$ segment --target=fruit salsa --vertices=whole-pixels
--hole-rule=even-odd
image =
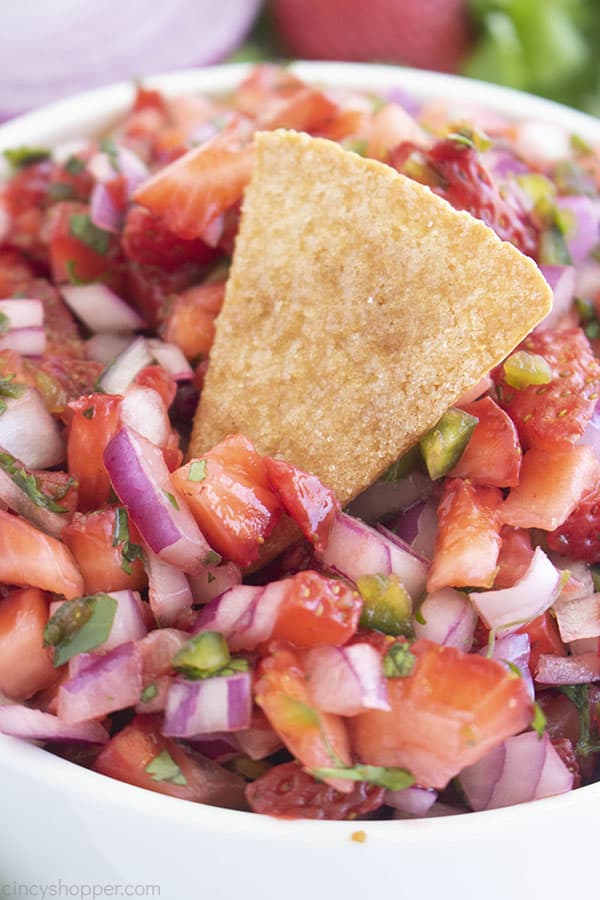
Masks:
[[[597,780],[600,748],[600,569],[600,256],[600,154],[577,135],[449,102],[425,102],[305,84],[288,69],[258,65],[229,97],[169,96],[138,86],[132,108],[108,134],[54,147],[18,147],[6,152],[7,174],[0,196],[0,729],[109,777],[181,799],[289,818],[339,819],[406,818],[490,809],[560,794]],[[203,401],[190,439],[198,397],[211,388],[211,346],[223,362],[221,311],[233,298],[227,282],[260,133],[285,128],[338,143],[346,153],[375,160],[474,217],[535,262],[552,293],[552,307],[535,329],[463,395],[364,491],[339,496],[323,478],[237,429],[197,451]]]

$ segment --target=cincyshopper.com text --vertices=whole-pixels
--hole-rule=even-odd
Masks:
[[[88,883],[64,882],[60,880],[48,883],[0,882],[0,900],[16,900],[16,898],[36,898],[36,900],[47,900],[47,898],[57,898],[57,900],[69,900],[73,898],[77,900],[103,900],[103,898],[160,898],[161,892],[160,886],[155,884],[127,883]]]

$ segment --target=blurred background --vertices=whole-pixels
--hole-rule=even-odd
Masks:
[[[139,0],[22,0],[21,4],[3,2],[0,38],[0,118],[5,118],[62,96],[122,78],[139,78],[152,73],[222,61],[302,58],[386,62],[457,73],[520,88],[600,115],[600,0],[266,0],[161,0],[160,4]]]

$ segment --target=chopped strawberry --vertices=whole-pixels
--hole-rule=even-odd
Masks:
[[[519,485],[511,490],[509,495],[502,505],[501,516],[504,523],[521,528],[537,528],[552,531],[562,525],[575,508],[582,497],[596,487],[600,474],[600,464],[593,450],[586,446],[567,446],[547,451],[535,448],[528,450],[524,455]]]
[[[4,249],[0,251],[0,297],[5,298],[9,298],[15,294],[26,293],[29,286],[35,276],[32,268],[22,254],[15,250],[9,249]]]
[[[167,272],[152,265],[144,266],[132,261],[127,261],[125,275],[127,288],[126,293],[130,302],[138,311],[151,328],[156,329],[166,319],[174,296],[199,281],[205,272],[204,267],[189,263],[182,266],[173,272]]]
[[[163,325],[162,333],[165,340],[179,346],[189,361],[208,355],[214,338],[215,328],[214,323],[223,303],[225,292],[225,280],[215,280],[188,288],[176,297],[168,317]]]
[[[409,648],[416,660],[409,676],[386,679],[391,711],[368,711],[348,720],[352,745],[361,760],[371,765],[407,767],[423,787],[443,788],[463,768],[474,763],[508,737],[518,733],[529,725],[532,715],[532,705],[522,679],[516,677],[500,663],[475,654],[464,654],[454,648],[439,645],[420,639]]]
[[[362,607],[362,601],[360,595],[341,579],[328,578],[315,571],[310,570],[297,573],[289,581],[289,587],[279,611],[272,635],[272,639],[288,641],[301,648],[309,648],[327,645],[338,646],[346,643],[356,631]]]
[[[306,538],[314,544],[317,550],[322,551],[326,549],[335,519],[336,512],[340,510],[340,505],[333,491],[326,487],[317,476],[308,474],[292,464],[280,459],[265,457],[264,461],[268,478],[272,488],[278,496],[284,509],[299,526]]]
[[[534,553],[529,532],[524,529],[503,526],[500,533],[501,543],[498,559],[498,569],[494,583],[494,589],[502,589],[511,586],[523,576],[529,567]]]
[[[469,478],[473,483],[499,487],[513,487],[518,484],[522,453],[516,428],[510,418],[491,398],[486,396],[478,401],[460,406],[465,412],[476,417],[478,421],[466,447],[458,462],[449,475]]]
[[[89,217],[89,209],[85,204],[70,202],[57,203],[52,212],[49,241],[50,257],[53,278],[57,283],[65,282],[92,281],[104,279],[117,289],[121,289],[122,281],[119,270],[120,252],[116,236],[93,225]]]
[[[38,589],[30,588],[12,592],[0,601],[0,691],[13,700],[20,701],[28,698],[39,691],[47,688],[56,680],[56,671],[53,667],[51,651],[44,647],[44,629],[48,620],[48,596]]]
[[[508,412],[518,429],[524,448],[533,447],[551,449],[556,443],[575,444],[580,439],[594,411],[600,391],[600,363],[594,358],[588,339],[579,328],[560,331],[549,329],[534,332],[520,346],[521,350],[543,357],[551,368],[552,379],[548,384],[530,385],[518,390],[506,384],[503,367],[499,367],[494,375],[498,391],[499,404]]]
[[[79,483],[79,507],[82,512],[98,509],[108,504],[112,489],[110,478],[104,466],[103,455],[107,445],[120,427],[120,407],[122,399],[119,395],[111,395],[94,393],[82,396],[69,404],[72,413],[67,442],[67,454],[70,472],[76,477]]]
[[[445,587],[491,587],[496,576],[500,546],[500,508],[503,500],[500,491],[496,488],[476,486],[465,480],[457,478],[449,478],[444,483],[442,496],[438,509],[439,526],[433,560],[427,582],[427,589],[430,593]]]
[[[543,654],[551,654],[555,656],[567,656],[567,651],[561,639],[555,618],[547,611],[518,630],[530,637],[530,654],[529,665],[532,677],[536,677],[538,669],[539,657]]]
[[[551,550],[575,560],[581,560],[588,563],[595,564],[600,562],[600,482],[587,493],[580,500],[570,514],[559,527],[547,536],[548,545]]]
[[[231,126],[159,171],[136,191],[135,200],[162,220],[169,229],[183,239],[192,239],[200,237],[210,222],[239,200],[250,178],[254,156],[253,147],[245,142],[236,126]]]
[[[200,239],[185,240],[179,237],[166,226],[160,217],[141,206],[133,206],[127,214],[121,239],[122,247],[126,257],[143,265],[157,266],[169,272],[176,270],[183,264],[188,262],[205,265],[213,261],[219,256],[219,252],[208,246]]]

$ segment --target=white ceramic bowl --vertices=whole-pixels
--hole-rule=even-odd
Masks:
[[[36,896],[85,897],[143,896],[174,900],[276,900],[363,900],[380,896],[405,896],[420,900],[478,898],[501,900],[542,897],[548,900],[580,895],[595,897],[598,891],[596,859],[600,821],[600,783],[559,797],[496,811],[411,821],[349,822],[284,821],[184,802],[122,784],[66,762],[37,748],[0,735],[0,897]],[[316,63],[295,65],[295,71],[310,81],[380,90],[401,87],[418,98],[447,97],[478,103],[518,118],[560,124],[588,140],[600,143],[600,122],[564,107],[510,90],[455,77],[382,66]],[[57,143],[106,126],[126,109],[133,96],[132,85],[119,84],[62,101],[0,127],[0,147]],[[236,84],[248,67],[227,66],[179,73],[147,80],[169,93],[228,90]],[[364,844],[351,839],[357,829],[366,833]]]

